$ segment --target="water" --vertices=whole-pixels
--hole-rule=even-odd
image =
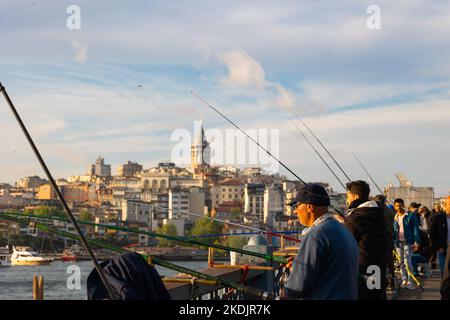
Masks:
[[[89,274],[93,268],[93,264],[89,261],[71,262],[54,261],[52,264],[44,266],[22,266],[0,267],[0,300],[28,300],[32,299],[32,284],[34,275],[42,274],[44,278],[44,300],[86,300],[86,281]],[[67,286],[67,280],[73,273],[67,273],[68,267],[74,265],[80,266],[81,276],[81,289],[69,289]],[[172,263],[194,270],[198,270],[207,268],[207,261],[177,261]],[[179,273],[179,272],[157,266],[156,268],[161,276],[173,276]]]

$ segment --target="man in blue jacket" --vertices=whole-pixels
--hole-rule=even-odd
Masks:
[[[352,234],[327,211],[331,200],[323,187],[318,184],[306,184],[299,192],[296,198],[289,204],[293,206],[301,224],[307,227],[302,233],[302,240],[298,254],[295,258],[289,278],[282,294],[282,298],[293,299],[322,300],[357,300],[358,255],[359,257],[358,246]]]
[[[413,248],[417,247],[420,243],[419,223],[415,214],[408,212],[405,208],[403,199],[396,199],[394,202],[394,210],[397,212],[394,219],[394,237],[393,237],[397,253],[402,261],[401,273],[402,277],[402,287],[408,289],[415,289],[414,285],[412,281],[412,277],[407,273],[406,267],[411,271],[413,270],[411,262],[411,257],[413,252]]]

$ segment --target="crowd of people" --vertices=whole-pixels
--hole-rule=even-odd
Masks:
[[[446,200],[446,204],[444,209],[438,204],[431,210],[412,201],[407,208],[403,199],[395,199],[393,202],[381,195],[370,198],[370,186],[363,180],[347,183],[347,201],[348,209],[345,214],[340,215],[329,212],[330,199],[324,188],[317,184],[306,184],[298,193],[297,197],[290,203],[296,213],[301,224],[307,227],[302,233],[302,244],[291,268],[291,274],[282,293],[282,299],[344,299],[377,300],[387,299],[387,292],[395,293],[398,289],[415,290],[419,278],[427,278],[431,276],[431,270],[439,264],[442,279],[440,291],[443,300],[450,300],[450,277],[449,273],[450,247],[450,195]],[[401,281],[397,283],[396,268],[401,275]]]
[[[403,199],[395,199],[392,203],[381,194],[370,199],[370,186],[364,181],[359,180],[347,183],[347,212],[339,214],[329,211],[330,199],[325,189],[319,184],[305,184],[299,191],[295,199],[290,203],[301,224],[307,227],[301,233],[301,245],[297,254],[290,267],[290,275],[280,293],[280,299],[339,300],[386,300],[388,291],[396,291],[398,287],[406,290],[415,289],[418,277],[426,278],[431,276],[431,269],[439,264],[442,279],[440,291],[443,300],[450,300],[450,195],[446,200],[445,210],[438,205],[431,210],[412,201],[407,208]],[[157,271],[152,267],[137,253],[126,253],[108,261],[102,262],[101,266],[118,299],[157,299],[170,300],[170,296]],[[88,299],[107,299],[109,295],[95,268],[87,279]],[[397,283],[396,268],[401,275],[401,282]]]

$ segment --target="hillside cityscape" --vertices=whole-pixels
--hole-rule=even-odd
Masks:
[[[279,174],[267,173],[259,167],[247,167],[242,169],[229,165],[209,165],[210,148],[202,127],[197,133],[191,148],[191,167],[181,167],[170,161],[164,161],[151,168],[145,168],[137,162],[129,161],[119,166],[116,175],[111,170],[111,165],[100,155],[94,163],[89,165],[85,173],[58,179],[57,184],[70,207],[77,218],[105,225],[134,227],[149,231],[155,231],[178,236],[212,235],[211,239],[219,239],[219,235],[229,235],[247,233],[247,229],[236,225],[238,224],[260,229],[275,230],[279,232],[300,231],[302,228],[288,203],[293,199],[302,183]],[[60,215],[65,217],[61,204],[49,182],[44,178],[35,175],[21,178],[13,186],[5,183],[1,184],[0,193],[0,207],[2,211],[17,210],[43,215]],[[403,175],[399,174],[400,187],[389,185],[384,190],[387,199],[401,197],[408,202],[416,202],[431,208],[438,204],[443,203],[444,199],[434,198],[433,187],[414,187]],[[146,235],[135,235],[96,226],[85,230],[90,238],[112,239],[116,242],[135,243],[141,246],[172,246],[166,240],[158,241]],[[0,223],[0,237],[5,244],[13,237],[18,237],[22,234],[36,236],[38,231],[30,227],[21,228],[17,223],[3,220]],[[329,192],[332,206],[341,210],[346,210],[345,193],[335,192],[327,182],[319,182]],[[237,241],[236,245],[243,245],[247,237],[228,237],[226,241]],[[221,224],[216,221],[201,219],[202,215],[237,224]],[[269,244],[279,245],[280,238],[268,237]],[[72,227],[70,223],[63,223],[58,226],[68,231]]]

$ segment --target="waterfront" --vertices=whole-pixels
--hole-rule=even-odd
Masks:
[[[86,281],[89,274],[93,268],[93,264],[89,261],[82,261],[74,263],[70,262],[55,261],[51,264],[46,266],[24,266],[4,267],[0,268],[0,300],[28,300],[32,298],[32,283],[34,274],[42,274],[44,277],[44,295],[45,300],[86,300]],[[67,280],[73,273],[67,273],[68,267],[74,265],[80,266],[81,276],[81,289],[68,289],[67,284]],[[207,268],[207,261],[178,261],[173,262],[184,267],[196,270]],[[172,276],[178,274],[178,272],[157,266],[157,270],[161,276]]]

